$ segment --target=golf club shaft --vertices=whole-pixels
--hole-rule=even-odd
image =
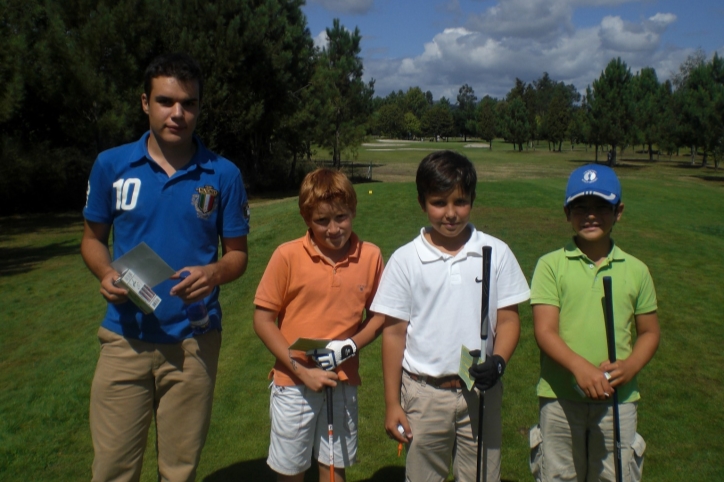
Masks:
[[[486,355],[486,349],[489,327],[490,283],[490,273],[492,253],[492,248],[489,246],[483,246],[482,251],[482,281],[481,314],[481,327],[480,331],[481,343],[481,361],[484,362]],[[476,482],[484,481],[486,477],[486,458],[483,452],[483,439],[484,401],[484,392],[479,392],[478,434],[477,459],[477,473]]]
[[[330,482],[335,482],[334,456],[334,445],[333,422],[333,387],[327,385],[326,389],[327,407],[328,437],[329,455]]]
[[[613,364],[616,360],[616,345],[615,336],[614,317],[612,293],[612,280],[610,276],[603,276],[604,298],[604,309],[606,328],[608,355],[609,361]],[[620,423],[618,401],[618,392],[616,389],[613,394],[613,412],[614,434],[614,459],[616,478],[616,482],[622,482],[623,478],[622,473],[622,455],[620,429]]]

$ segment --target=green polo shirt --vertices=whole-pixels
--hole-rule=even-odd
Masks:
[[[635,327],[635,315],[657,311],[657,302],[653,281],[645,264],[614,245],[607,258],[598,267],[571,241],[566,247],[547,254],[539,259],[531,282],[531,304],[553,305],[559,308],[559,333],[564,342],[575,352],[596,366],[608,358],[603,302],[604,294],[602,278],[609,275],[612,279],[612,289],[617,359],[625,359],[632,353],[632,332]],[[537,391],[538,397],[559,398],[577,401],[592,401],[583,397],[574,389],[575,381],[574,375],[541,352],[540,358],[541,370]],[[618,388],[619,403],[636,401],[640,398],[636,376],[629,383]]]

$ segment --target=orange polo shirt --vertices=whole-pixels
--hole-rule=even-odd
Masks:
[[[347,256],[333,266],[315,251],[311,241],[311,235],[308,231],[306,236],[280,245],[273,253],[258,287],[254,301],[256,306],[277,312],[277,320],[281,333],[290,345],[300,337],[343,340],[351,337],[357,333],[376,292],[383,269],[383,261],[379,248],[373,244],[361,241],[353,232]],[[352,385],[360,385],[359,366],[359,357],[355,356],[336,369],[340,379]],[[303,384],[278,359],[271,374],[276,385],[285,386]]]

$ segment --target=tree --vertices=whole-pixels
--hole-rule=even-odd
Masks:
[[[404,126],[405,132],[409,135],[413,137],[418,137],[422,134],[422,129],[420,120],[411,112],[404,113]]]
[[[239,164],[249,185],[253,188],[273,188],[288,175],[289,161],[307,149],[307,143],[291,130],[292,119],[300,109],[315,109],[306,115],[318,116],[321,109],[314,86],[310,86],[315,60],[312,40],[301,8],[303,0],[236,0],[221,2],[205,2],[201,0],[180,1],[178,8],[168,9],[167,29],[169,36],[167,49],[187,51],[198,60],[206,76],[199,132],[208,146]],[[160,12],[167,11],[159,5]],[[282,132],[290,138],[281,137]]]
[[[545,115],[543,123],[544,127],[543,129],[546,133],[548,140],[553,143],[553,151],[558,143],[558,151],[560,152],[562,148],[562,142],[565,138],[571,121],[571,110],[567,100],[562,92],[558,92],[552,99]]]
[[[441,101],[426,111],[423,115],[421,122],[422,132],[426,135],[431,136],[437,141],[438,137],[448,137],[454,127],[454,121],[450,109],[449,103],[442,102],[442,98]]]
[[[611,166],[616,164],[616,148],[626,140],[628,130],[633,123],[633,108],[631,100],[631,82],[632,76],[629,68],[619,57],[610,61],[599,78],[593,82],[593,87],[589,94],[589,101],[591,109],[591,114],[595,121],[596,136],[604,142],[612,146]]]
[[[465,84],[459,88],[457,99],[457,108],[454,115],[455,127],[459,133],[463,135],[465,142],[468,135],[474,134],[476,126],[475,121],[475,107],[477,99],[471,86]]]
[[[514,144],[518,144],[520,152],[523,150],[523,143],[529,139],[530,127],[527,109],[521,97],[517,97],[508,103],[506,122],[506,137]]]
[[[341,26],[339,19],[334,19],[332,29],[326,28],[328,43],[322,50],[313,83],[322,100],[322,111],[319,121],[318,141],[321,145],[330,149],[334,166],[339,169],[341,165],[341,153],[344,148],[360,145],[364,132],[364,124],[369,116],[374,86],[373,80],[366,84],[362,81],[363,65],[360,55],[361,36],[358,27],[352,33]]]
[[[425,95],[419,87],[410,87],[403,97],[402,102],[402,106],[405,113],[411,113],[418,119],[420,119],[424,113],[430,106]]]
[[[486,95],[479,103],[476,110],[476,114],[478,126],[477,133],[483,140],[487,140],[489,144],[489,149],[492,150],[492,143],[496,133],[496,107],[497,101],[489,96]]]
[[[377,112],[377,120],[376,126],[380,134],[392,138],[399,138],[406,137],[405,120],[405,115],[399,105],[395,104],[388,104],[381,107]]]
[[[633,115],[635,128],[640,134],[643,142],[648,146],[649,161],[653,161],[653,144],[660,140],[660,123],[663,117],[665,105],[662,103],[661,88],[654,68],[647,67],[642,69],[632,80],[632,97],[634,104]]]

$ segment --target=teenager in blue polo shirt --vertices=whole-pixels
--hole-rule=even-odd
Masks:
[[[100,280],[100,292],[109,304],[98,334],[101,350],[91,390],[90,423],[94,449],[93,480],[139,480],[149,427],[155,417],[159,481],[193,481],[208,429],[221,339],[221,311],[218,300],[219,286],[242,276],[247,264],[248,204],[240,173],[231,162],[209,151],[193,133],[200,109],[203,79],[197,63],[185,54],[174,54],[157,57],[146,70],[142,106],[149,118],[150,130],[136,142],[105,151],[97,157],[89,179],[81,253],[90,271]],[[153,313],[146,315],[128,299],[126,290],[114,285],[119,276],[110,263],[139,244],[143,241],[177,271],[170,279],[153,288],[163,300]],[[201,300],[207,306],[210,321],[206,330],[193,332],[184,305]],[[113,231],[113,254],[108,247],[111,227]],[[221,257],[217,253],[220,239]]]

